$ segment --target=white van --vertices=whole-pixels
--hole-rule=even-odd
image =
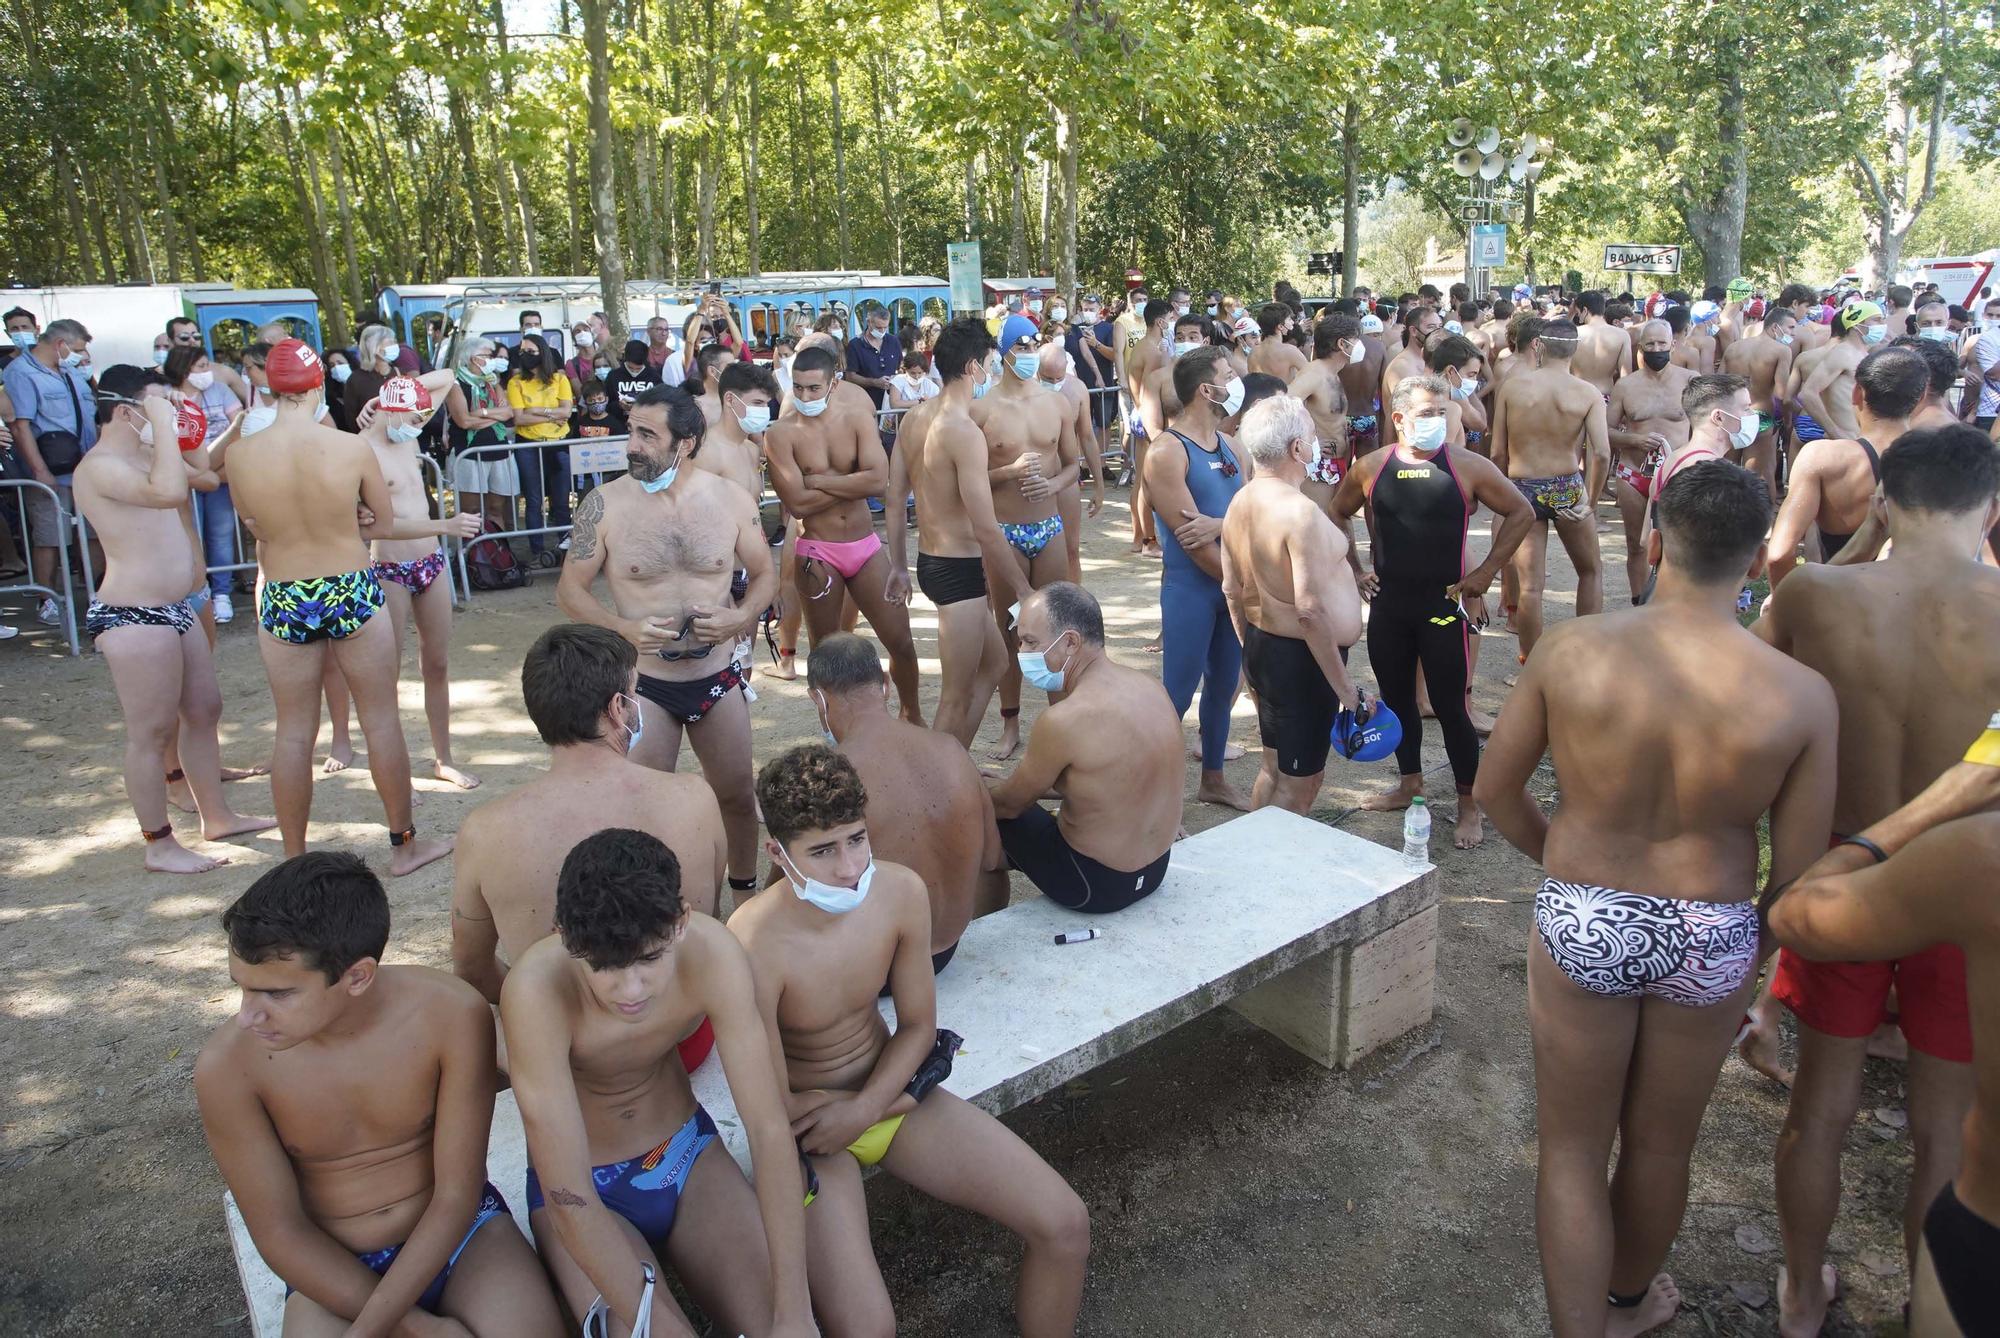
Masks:
[[[1992,249],[1975,255],[1926,258],[1905,262],[1898,276],[1898,282],[1916,288],[1931,281],[1938,284],[1940,294],[1947,302],[1961,306],[1977,315],[1983,292],[2000,287],[1994,276],[1996,265],[2000,265],[2000,249]]]

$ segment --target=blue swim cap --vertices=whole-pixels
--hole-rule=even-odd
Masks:
[[[1403,729],[1399,718],[1379,699],[1371,705],[1364,700],[1357,710],[1342,709],[1337,713],[1331,739],[1334,749],[1349,761],[1374,762],[1391,756],[1402,739]]]

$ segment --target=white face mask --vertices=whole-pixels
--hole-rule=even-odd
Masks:
[[[247,437],[268,428],[274,422],[276,415],[276,406],[271,404],[259,404],[244,412],[239,433],[239,437]]]
[[[821,399],[813,401],[806,401],[795,397],[794,403],[800,414],[809,418],[816,418],[822,414],[830,401],[830,388],[829,394]]]
[[[588,330],[576,331],[573,337],[576,345],[579,349],[589,349],[594,343],[594,335]]]
[[[191,372],[187,378],[188,385],[199,391],[205,391],[213,385],[215,377],[213,371]]]
[[[837,915],[847,913],[858,907],[866,899],[876,865],[871,858],[853,888],[838,887],[801,875],[787,857],[781,865],[798,898],[828,913]]]
[[[346,363],[332,365],[329,369],[329,373],[334,381],[338,384],[345,384],[350,378],[352,370]]]
[[[1241,409],[1246,393],[1241,377],[1231,376],[1225,386],[1225,397],[1217,407],[1221,417],[1227,418],[1235,415]]]
[[[1410,425],[1408,440],[1412,449],[1419,453],[1428,454],[1436,451],[1444,442],[1447,431],[1447,421],[1443,414],[1418,418]]]
[[[767,429],[771,420],[771,407],[767,404],[745,406],[743,413],[737,417],[738,427],[747,435],[758,435]]]

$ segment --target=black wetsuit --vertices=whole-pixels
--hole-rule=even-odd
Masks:
[[[1853,532],[1842,534],[1831,533],[1821,530],[1820,543],[1823,562],[1831,562],[1833,558],[1853,538]],[[1874,483],[1879,485],[1881,481],[1881,466],[1879,453],[1866,438],[1857,438],[1868,458]]]
[[[1421,663],[1432,707],[1441,726],[1458,791],[1470,794],[1476,772],[1480,744],[1464,703],[1470,670],[1469,629],[1456,601],[1445,592],[1464,577],[1466,540],[1472,511],[1444,448],[1428,458],[1409,453],[1400,442],[1385,460],[1371,485],[1368,502],[1380,588],[1372,603],[1367,629],[1367,649],[1381,698],[1405,725],[1396,753],[1401,776],[1420,775],[1423,732],[1416,699],[1417,667]]]

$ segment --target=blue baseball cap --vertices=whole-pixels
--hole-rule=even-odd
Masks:
[[[1342,709],[1337,713],[1331,739],[1334,748],[1346,759],[1359,762],[1375,762],[1391,756],[1403,737],[1403,728],[1398,718],[1380,699],[1371,704],[1364,700],[1355,710]]]
[[[1023,339],[1034,340],[1038,335],[1038,329],[1034,322],[1022,315],[1015,314],[1007,317],[1002,323],[999,336],[999,351],[1004,355],[1010,354],[1017,343]]]

